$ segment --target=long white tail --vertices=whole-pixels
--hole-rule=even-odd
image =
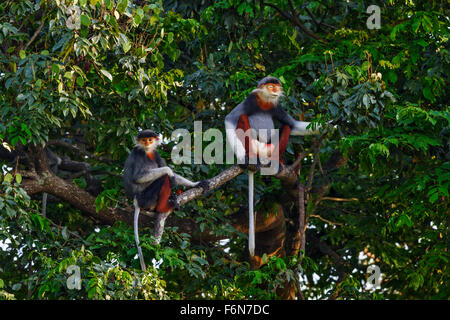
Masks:
[[[135,242],[137,247],[141,268],[145,273],[146,270],[146,266],[143,257],[142,251],[139,245],[138,223],[138,219],[140,211],[139,205],[138,204],[136,198],[135,198],[133,202],[135,210],[134,213],[134,226]]]
[[[254,215],[254,206],[253,202],[254,198],[254,172],[252,171],[248,171],[249,187],[248,185],[249,195],[249,227],[248,238],[249,244],[248,242],[250,256],[252,257],[254,256],[255,248],[255,227],[254,222],[255,224]]]
[[[46,209],[48,194],[45,192],[44,191],[42,198],[42,208],[41,215],[44,217],[46,217]]]

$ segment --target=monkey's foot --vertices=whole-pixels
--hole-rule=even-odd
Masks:
[[[260,159],[258,158],[256,158],[256,163],[252,163],[255,162],[255,159],[251,159],[251,163],[248,164],[247,169],[251,171],[255,172],[260,170],[262,165]]]
[[[173,194],[172,193],[167,201],[168,205],[174,210],[178,209],[180,208],[178,202],[177,203],[177,199],[176,195]]]
[[[239,166],[243,169],[247,169],[249,164],[249,160],[248,156],[245,156],[244,161],[244,163],[238,163]]]
[[[209,187],[210,189],[210,184],[208,179],[206,179],[201,181],[195,186],[198,187],[202,188],[203,192],[203,193],[207,191],[208,191]]]

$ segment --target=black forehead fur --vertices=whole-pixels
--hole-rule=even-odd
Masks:
[[[281,86],[281,82],[276,78],[271,76],[267,76],[259,81],[257,85],[258,87],[262,85],[269,84],[267,83],[280,84]]]
[[[138,139],[143,138],[158,137],[158,134],[151,130],[148,129],[140,131],[137,137]]]

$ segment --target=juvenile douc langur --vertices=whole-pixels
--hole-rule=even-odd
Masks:
[[[257,163],[258,160],[263,160],[279,161],[279,165],[284,163],[281,157],[286,149],[290,135],[304,135],[319,134],[318,130],[306,129],[311,122],[297,121],[290,116],[280,105],[280,98],[283,94],[283,89],[279,80],[274,77],[268,76],[259,81],[257,86],[247,98],[233,109],[225,118],[225,127],[228,141],[230,144],[239,164]],[[255,243],[255,232],[253,206],[253,195],[254,171],[249,170],[248,174],[249,178],[249,252],[251,257],[254,257]],[[275,129],[274,120],[280,124],[281,132],[281,136]]]
[[[177,184],[190,187],[202,187],[204,191],[207,187],[206,181],[197,182],[193,182],[175,173],[166,164],[157,152],[157,148],[160,144],[160,140],[157,133],[150,130],[142,130],[136,138],[136,145],[130,154],[125,164],[123,174],[123,180],[126,193],[133,200],[134,208],[134,227],[135,239],[141,266],[144,271],[146,270],[141,249],[139,245],[138,224],[138,219],[140,208],[150,210],[154,210],[158,213],[166,213],[170,212],[177,207],[176,196],[171,194],[171,188],[175,187]]]

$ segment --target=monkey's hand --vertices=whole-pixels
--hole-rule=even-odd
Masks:
[[[175,175],[171,168],[169,167],[164,167],[167,175],[172,178],[172,177],[176,176]]]
[[[206,180],[203,180],[197,183],[198,184],[194,187],[198,187],[202,188],[203,193],[205,193],[210,188],[210,184],[209,179],[204,179]]]
[[[333,129],[337,129],[337,127],[341,125],[343,123],[343,119],[340,118],[338,119],[331,120],[327,122],[327,125]]]
[[[171,188],[175,188],[177,185],[176,179],[175,176],[169,176],[169,180],[170,186]]]

